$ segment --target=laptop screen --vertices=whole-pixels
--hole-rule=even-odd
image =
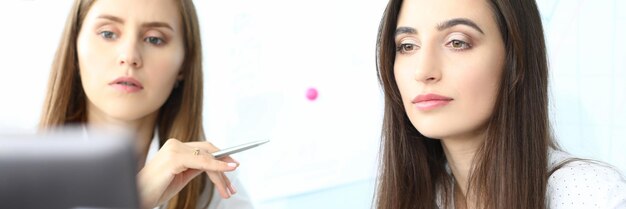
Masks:
[[[139,208],[139,203],[136,184],[137,161],[135,159],[134,142],[130,134],[95,132],[87,132],[82,128],[72,128],[52,133],[32,135],[14,135],[0,134],[0,202],[2,207],[11,208]]]

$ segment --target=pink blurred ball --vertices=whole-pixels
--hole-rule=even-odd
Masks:
[[[316,100],[316,99],[318,96],[318,91],[314,88],[309,88],[306,93],[306,96],[308,100],[312,101]]]

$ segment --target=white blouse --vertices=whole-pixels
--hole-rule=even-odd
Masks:
[[[614,168],[609,165],[600,162],[572,161],[555,171],[548,179],[547,194],[547,200],[550,209],[626,209],[626,182],[623,176]],[[569,154],[559,151],[554,151],[550,153],[550,169],[563,161],[572,158]]]
[[[626,182],[623,176],[614,168],[607,164],[593,161],[576,160],[568,163],[552,173],[548,180],[546,195],[547,204],[549,209],[626,209]],[[564,161],[573,157],[565,152],[552,150],[549,154],[549,166],[550,170]],[[437,204],[439,208],[443,208],[442,199],[441,195],[438,195]],[[447,172],[451,173],[448,166],[446,165]]]
[[[236,171],[226,173],[226,175],[230,180],[233,186],[237,191],[237,193],[233,195],[228,199],[223,199],[219,194],[216,188],[214,188],[211,197],[211,201],[207,209],[250,209],[254,208],[249,196],[247,192],[238,179]],[[159,150],[159,145],[157,136],[156,131],[152,140],[150,146],[146,160],[146,162],[153,158]],[[204,190],[200,196],[197,206],[198,209],[204,206],[209,199],[208,188],[212,188],[212,182],[207,179],[207,183]],[[164,204],[154,209],[160,209],[164,208],[168,204]]]

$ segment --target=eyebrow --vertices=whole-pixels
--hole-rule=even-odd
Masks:
[[[457,25],[465,25],[473,28],[478,31],[482,34],[484,34],[484,32],[482,30],[476,23],[469,19],[465,18],[456,18],[444,22],[440,24],[438,24],[437,28],[439,31],[450,28]]]
[[[484,34],[483,30],[474,22],[469,19],[465,18],[454,18],[441,23],[437,25],[436,29],[440,31],[453,27],[457,25],[465,25],[470,27],[473,28],[478,31],[482,34]],[[398,27],[395,32],[396,37],[403,34],[413,34],[411,35],[417,34],[417,30],[415,28],[409,27]]]
[[[415,28],[409,27],[398,27],[395,32],[395,35],[396,37],[403,34],[410,34],[412,35],[417,34],[417,30]]]
[[[167,28],[173,31],[174,31],[173,26],[172,28],[170,24],[163,22],[158,22],[154,21],[156,22],[150,22],[142,23],[141,26],[144,27],[153,27],[151,28],[158,27]],[[101,15],[97,18],[105,19],[122,24],[124,23],[124,20],[118,17],[111,15]]]

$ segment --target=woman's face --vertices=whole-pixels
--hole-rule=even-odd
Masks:
[[[77,39],[77,49],[81,80],[83,88],[87,96],[89,115],[97,114],[114,119],[130,121],[140,119],[157,112],[169,96],[176,82],[181,79],[181,67],[184,56],[183,36],[181,22],[175,2],[171,0],[97,0],[90,8],[84,20]]]
[[[427,137],[440,139],[466,137],[470,137],[480,134],[492,113],[504,64],[505,49],[501,36],[488,1],[466,0],[405,0],[402,4],[395,33],[396,55],[394,66],[395,78],[399,88],[405,110],[411,122],[418,131]]]

